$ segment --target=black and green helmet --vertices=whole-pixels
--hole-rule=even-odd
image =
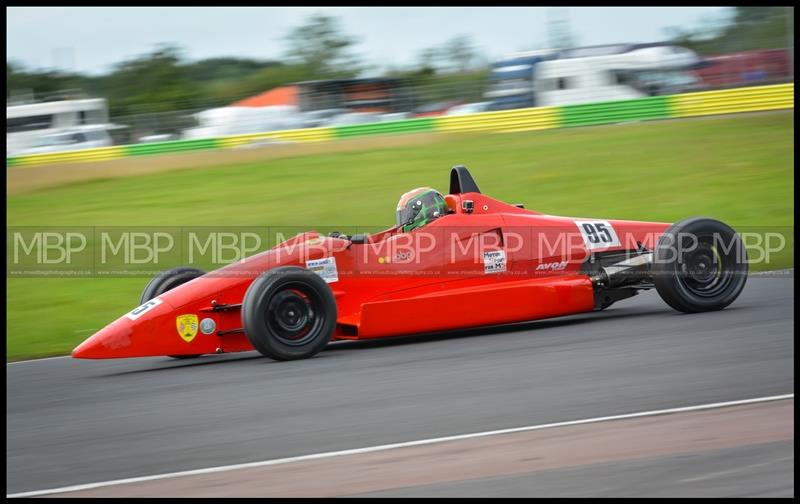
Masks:
[[[446,214],[447,208],[443,195],[437,191],[429,187],[420,187],[412,190],[402,195],[398,204],[396,214],[396,225],[402,228],[402,232],[407,232],[427,224],[437,218]]]

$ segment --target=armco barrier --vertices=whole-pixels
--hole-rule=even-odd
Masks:
[[[381,123],[376,123],[360,125],[354,125],[334,127],[333,132],[334,138],[346,138],[356,136],[383,134],[429,132],[434,130],[434,120],[431,118],[403,120]]]
[[[560,107],[562,127],[594,125],[633,121],[660,119],[670,117],[667,104],[669,97],[650,97],[638,99],[566,106]]]
[[[265,141],[286,142],[320,142],[366,135],[395,134],[423,132],[478,132],[499,133],[525,131],[648,120],[783,109],[792,109],[794,105],[794,83],[776,85],[742,88],[620,101],[553,107],[543,107],[455,116],[446,116],[360,125],[278,131],[195,140],[185,140],[90,149],[60,153],[7,157],[7,167],[109,160],[115,158],[212,149],[234,148]]]
[[[436,131],[451,132],[476,131],[499,132],[511,132],[550,129],[559,127],[560,122],[559,117],[559,107],[540,107],[505,111],[480,113],[457,116],[444,116],[436,119]]]
[[[112,147],[99,148],[48,154],[39,154],[7,158],[7,166],[24,166],[63,163],[95,161],[100,161],[126,157],[125,146],[114,146]]]
[[[780,109],[793,108],[794,98],[794,83],[778,85],[744,88],[676,95],[670,97],[671,117],[684,117]]]
[[[312,142],[327,141],[333,138],[332,128],[315,128],[311,129],[286,130],[252,134],[238,135],[217,138],[218,143],[221,148],[234,148],[265,141],[286,142]]]
[[[197,140],[188,140],[165,142],[138,144],[124,146],[125,150],[127,156],[136,156],[157,154],[173,152],[179,152],[219,148],[218,139],[199,139]]]

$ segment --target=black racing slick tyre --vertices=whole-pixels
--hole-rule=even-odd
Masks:
[[[300,267],[286,266],[267,271],[255,279],[246,292],[242,304],[242,320],[245,333],[254,348],[262,354],[276,360],[292,360],[312,357],[323,349],[330,340],[335,329],[337,312],[335,297],[325,281],[316,273]]]
[[[145,287],[140,297],[140,304],[143,304],[153,298],[189,281],[207,274],[203,270],[189,267],[178,267],[158,273]]]
[[[731,227],[717,220],[698,217],[684,220],[673,225],[662,234],[654,251],[652,268],[653,282],[661,298],[674,309],[686,313],[693,313],[720,310],[731,304],[741,293],[747,280],[748,270],[746,250],[741,239]]]
[[[150,281],[145,287],[140,297],[140,305],[182,284],[206,274],[203,270],[189,267],[178,267],[161,272]],[[170,357],[176,359],[186,359],[199,357],[199,355],[175,355]]]

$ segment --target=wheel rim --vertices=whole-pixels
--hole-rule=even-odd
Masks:
[[[695,296],[711,298],[717,296],[728,288],[733,280],[733,271],[735,267],[735,257],[721,255],[714,241],[714,236],[709,234],[696,236],[698,245],[683,252],[678,265],[680,272],[678,277],[682,286]]]
[[[321,299],[317,293],[303,285],[295,284],[286,287],[274,294],[267,305],[266,319],[270,330],[280,342],[292,346],[300,346],[315,338],[322,324]]]

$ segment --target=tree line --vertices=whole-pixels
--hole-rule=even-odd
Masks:
[[[59,70],[35,70],[7,60],[7,99],[21,92],[39,97],[66,90],[74,90],[86,95],[107,98],[112,117],[148,113],[195,110],[227,104],[281,85],[307,80],[357,77],[371,70],[352,50],[359,41],[343,32],[337,18],[317,13],[300,26],[293,28],[285,38],[288,49],[281,60],[261,60],[249,58],[220,57],[189,61],[180,46],[160,45],[149,53],[115,64],[110,72],[97,76]],[[416,63],[409,68],[388,69],[384,75],[403,78],[408,86],[414,87],[421,102],[442,101],[452,98],[455,89],[464,100],[480,100],[487,84],[488,62],[467,36],[461,35],[418,53]],[[730,10],[726,19],[709,23],[696,30],[673,28],[668,31],[668,40],[706,55],[752,49],[784,47],[793,42],[792,23],[793,7],[737,7]]]
[[[370,70],[352,50],[358,41],[343,32],[336,18],[322,14],[314,14],[302,25],[292,29],[285,39],[288,49],[281,60],[264,60],[234,57],[218,57],[189,62],[182,47],[171,44],[161,44],[150,52],[114,65],[109,73],[97,76],[52,69],[42,70],[30,69],[17,62],[7,61],[7,97],[33,95],[37,97],[84,95],[107,98],[112,117],[140,114],[190,110],[226,105],[272,88],[300,81],[356,77]],[[468,36],[458,36],[439,46],[425,50],[420,55],[418,64],[408,69],[388,69],[386,75],[407,78],[408,85],[420,86],[470,81],[474,84],[485,80],[486,71],[480,68],[484,61]]]
[[[707,20],[700,28],[692,29],[672,27],[666,31],[670,42],[692,49],[702,55],[713,55],[751,50],[793,47],[793,7],[779,6],[770,6],[766,7],[732,7],[723,18]]]

